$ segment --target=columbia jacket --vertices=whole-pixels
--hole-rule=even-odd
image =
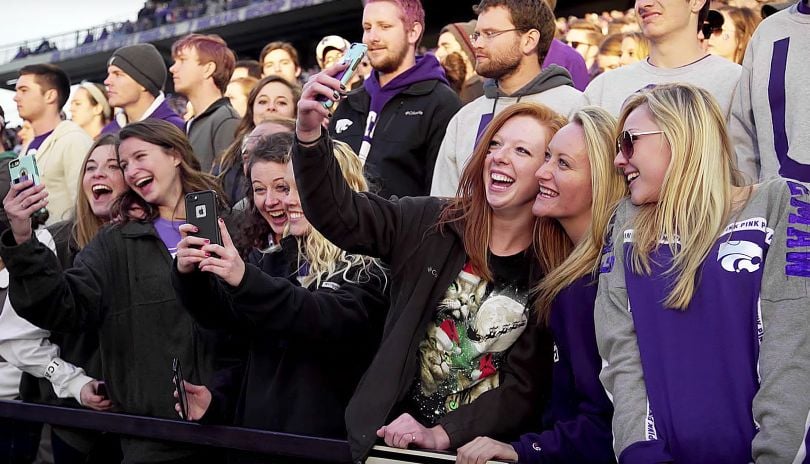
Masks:
[[[452,117],[461,106],[459,99],[455,92],[441,80],[433,78],[413,83],[387,103],[377,117],[370,149],[365,166],[366,175],[379,189],[380,196],[387,197],[391,195],[404,196],[428,195],[430,188],[436,157],[448,123]],[[360,154],[371,103],[371,96],[365,86],[349,92],[347,99],[339,105],[331,120],[330,129],[335,139],[348,143],[356,153]]]

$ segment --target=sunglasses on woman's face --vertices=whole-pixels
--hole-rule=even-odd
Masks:
[[[662,130],[654,131],[649,131],[633,133],[626,130],[621,132],[616,141],[617,147],[617,151],[619,152],[628,160],[632,158],[634,151],[634,143],[640,136],[658,134],[663,134]]]
[[[708,39],[714,34],[719,34],[722,30],[723,25],[725,20],[721,13],[715,10],[710,10],[708,14],[706,19],[702,25],[702,31],[704,39]]]

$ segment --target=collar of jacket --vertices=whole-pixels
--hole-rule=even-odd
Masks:
[[[122,236],[129,238],[135,238],[149,236],[158,237],[155,229],[152,223],[131,220],[120,226]]]
[[[200,119],[203,119],[213,113],[221,107],[226,106],[230,106],[230,101],[227,97],[222,97],[211,104],[205,111],[200,114],[195,116],[192,121]]]
[[[354,110],[364,113],[368,112],[370,104],[370,96],[363,86],[348,93],[347,101]],[[398,95],[419,96],[429,95],[441,81],[433,79],[417,82],[411,85]]]

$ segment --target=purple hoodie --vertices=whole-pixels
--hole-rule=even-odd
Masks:
[[[544,432],[523,434],[519,441],[511,444],[518,454],[520,463],[615,463],[612,445],[611,420],[613,407],[598,378],[602,363],[596,344],[593,311],[597,290],[596,281],[592,275],[586,275],[573,283],[558,294],[552,305],[550,324],[555,344],[551,403],[546,414]]]
[[[160,119],[171,123],[180,129],[185,134],[185,121],[169,107],[167,102],[165,100],[158,105],[158,106],[146,119],[152,118],[156,119]],[[113,133],[117,133],[122,128],[114,118],[111,122],[102,129],[101,135]]]
[[[576,89],[584,91],[589,82],[589,74],[584,59],[576,50],[557,39],[553,39],[548,52],[541,67],[545,68],[552,64],[556,64],[566,69],[570,75]]]

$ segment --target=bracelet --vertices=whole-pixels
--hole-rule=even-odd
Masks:
[[[311,141],[304,141],[298,138],[297,131],[295,131],[295,139],[298,144],[304,147],[311,147],[316,145],[326,136],[325,131],[321,129],[320,135],[315,139]]]

